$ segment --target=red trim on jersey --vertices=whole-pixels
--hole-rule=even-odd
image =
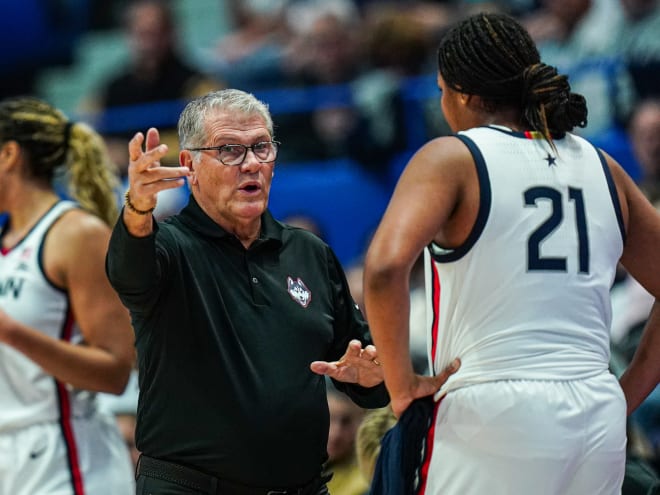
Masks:
[[[523,132],[524,136],[528,139],[543,139],[544,137],[542,133],[538,131],[530,131],[528,130]]]
[[[430,466],[431,458],[433,451],[435,432],[435,427],[440,404],[444,397],[435,404],[431,422],[431,426],[427,434],[426,443],[426,449],[423,463],[420,469],[420,483],[417,495],[424,495],[428,478],[428,474]]]
[[[441,289],[440,278],[435,264],[431,259],[432,293],[432,300],[433,320],[431,330],[432,345],[431,354],[431,362],[435,364],[436,353],[437,349],[440,305],[440,299]]]
[[[67,451],[67,458],[70,471],[73,490],[73,495],[84,495],[85,493],[81,470],[78,455],[78,451],[72,423],[71,402],[69,394],[64,383],[56,379],[56,386],[59,400],[60,412],[60,425],[64,438]],[[72,337],[74,320],[72,312],[69,310],[67,316],[66,322],[62,332],[62,340],[69,342]]]
[[[440,299],[441,289],[440,278],[435,263],[431,260],[432,305],[433,319],[431,330],[432,346],[431,353],[432,363],[435,363],[437,351],[440,309]],[[427,434],[424,460],[420,470],[420,480],[419,489],[416,495],[424,495],[426,487],[434,442],[435,430],[435,426],[440,403],[442,402],[442,397],[435,405],[431,421],[431,425]]]
[[[7,248],[3,247],[1,248],[0,249],[0,255],[2,255],[4,256],[10,253],[12,249],[11,248]]]

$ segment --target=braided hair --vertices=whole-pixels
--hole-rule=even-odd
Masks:
[[[63,113],[42,100],[32,97],[14,97],[0,101],[0,142],[16,141],[27,157],[28,174],[35,180],[51,184],[57,172],[64,168],[69,182],[69,193],[83,208],[99,217],[109,225],[113,224],[118,215],[117,202],[114,190],[117,184],[117,178],[102,137],[86,124],[70,122]]]
[[[480,13],[464,19],[445,34],[440,43],[438,51],[438,69],[444,81],[450,88],[465,93],[480,96],[489,110],[503,107],[516,108],[521,112],[521,126],[541,133],[551,145],[553,136],[562,135],[577,126],[584,128],[587,124],[587,106],[584,96],[572,92],[566,75],[558,74],[557,69],[542,62],[538,51],[528,32],[514,19],[507,15],[495,13]]]

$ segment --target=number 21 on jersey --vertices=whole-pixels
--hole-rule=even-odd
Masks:
[[[540,249],[541,243],[553,234],[564,220],[563,196],[564,192],[557,189],[545,186],[538,186],[527,189],[524,193],[524,206],[538,207],[539,201],[550,201],[551,213],[530,235],[527,242],[527,267],[529,271],[567,271],[567,258],[555,256],[541,256]],[[578,262],[578,273],[589,274],[589,242],[586,221],[585,208],[582,190],[568,187],[566,192],[569,200],[575,203],[575,228],[577,233],[578,247],[576,255]]]

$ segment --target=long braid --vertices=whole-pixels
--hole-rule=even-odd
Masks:
[[[539,53],[532,39],[523,27],[510,16],[499,14],[486,14],[482,13],[466,18],[449,31],[441,41],[438,51],[438,68],[446,84],[455,90],[480,96],[488,109],[504,106],[517,108],[521,114],[521,125],[541,133],[552,145],[552,135],[559,135],[572,130],[575,126],[585,127],[587,123],[587,109],[584,97],[571,91],[567,76],[558,74],[556,69],[541,62]]]
[[[28,157],[29,173],[32,179],[51,184],[56,174],[62,169],[69,180],[69,193],[85,209],[98,216],[110,225],[116,220],[118,214],[116,197],[113,190],[117,183],[116,175],[103,140],[92,128],[82,123],[71,123],[62,112],[42,100],[31,97],[15,97],[0,101],[0,141],[16,140]]]
[[[80,204],[84,208],[98,216],[110,225],[114,224],[118,215],[117,200],[115,194],[118,183],[115,167],[111,161],[102,137],[89,126],[81,122],[71,125],[69,144],[69,162],[68,169],[71,178],[69,186],[69,192]]]

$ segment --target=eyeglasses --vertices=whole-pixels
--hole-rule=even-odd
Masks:
[[[260,163],[269,163],[275,161],[278,152],[278,148],[281,143],[277,141],[262,141],[249,146],[238,144],[229,144],[218,146],[191,148],[186,148],[190,151],[217,151],[219,160],[225,165],[230,166],[239,166],[244,162],[247,155],[247,151],[251,150]]]

